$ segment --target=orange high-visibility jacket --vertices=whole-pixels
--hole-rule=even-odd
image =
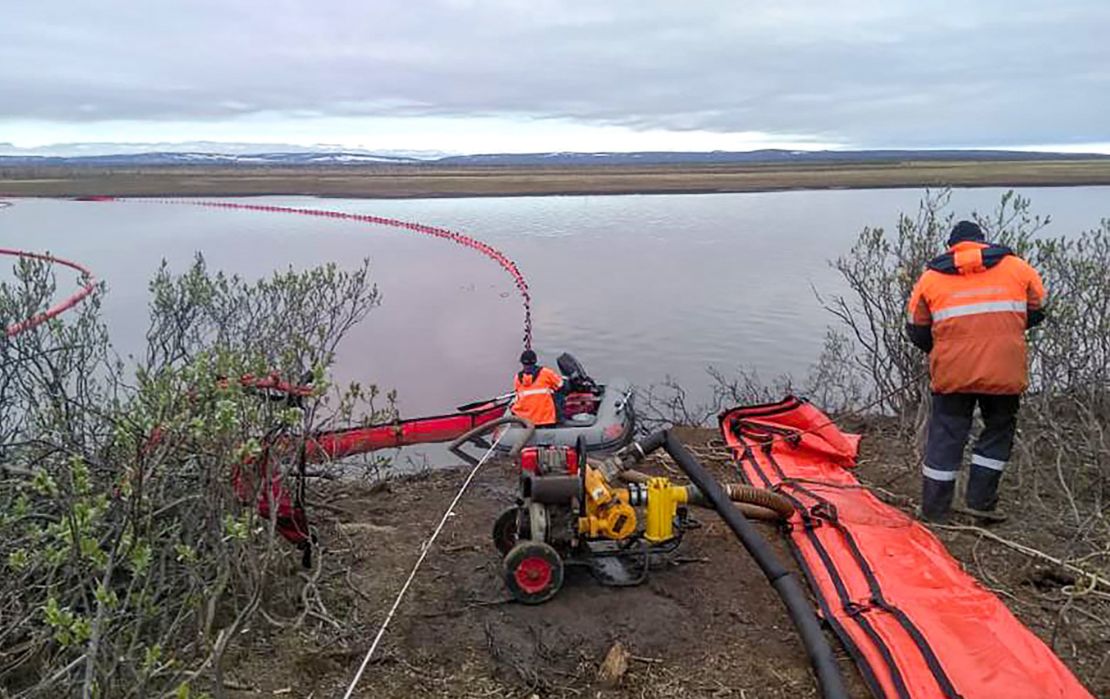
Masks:
[[[914,288],[908,306],[910,335],[918,346],[928,351],[932,388],[937,393],[978,393],[1002,395],[1020,394],[1028,385],[1025,331],[1043,319],[1044,287],[1037,271],[1007,248],[969,240],[956,244],[946,253],[932,260]]]
[[[556,410],[553,395],[554,391],[562,387],[564,381],[560,375],[548,368],[542,366],[535,376],[525,371],[518,372],[514,381],[515,399],[511,411],[519,417],[529,420],[538,426],[556,424]]]

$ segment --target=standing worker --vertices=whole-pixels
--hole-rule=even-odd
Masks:
[[[909,303],[908,335],[913,344],[928,354],[933,397],[923,469],[922,516],[929,521],[944,521],[952,504],[956,480],[971,427],[975,406],[978,405],[985,425],[974,446],[966,494],[967,510],[983,519],[1002,520],[1006,517],[996,511],[998,485],[1012,448],[1021,393],[1028,387],[1026,331],[1044,321],[1045,290],[1037,271],[1006,247],[986,243],[979,225],[961,220],[953,229],[948,240],[949,250],[931,261],[914,287]]]
[[[549,368],[538,366],[536,353],[528,348],[521,355],[520,360],[522,367],[515,377],[514,384],[515,397],[512,408],[513,414],[530,421],[538,427],[556,425],[558,418],[554,394],[563,387],[563,377]]]

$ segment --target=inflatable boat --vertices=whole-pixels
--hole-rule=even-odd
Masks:
[[[557,403],[561,403],[559,422],[553,426],[537,428],[528,444],[536,446],[577,446],[581,437],[587,453],[604,454],[614,452],[630,443],[634,435],[635,425],[632,384],[627,380],[615,378],[604,384],[598,384],[587,375],[574,357],[564,353],[556,360],[564,379],[564,396],[557,397]],[[514,448],[524,435],[524,429],[513,424],[494,434],[497,452],[505,454]],[[511,415],[512,405],[505,410],[505,415]]]

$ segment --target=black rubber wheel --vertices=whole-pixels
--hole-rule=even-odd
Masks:
[[[533,605],[542,603],[552,598],[558,591],[563,583],[564,571],[563,561],[552,547],[545,543],[532,541],[521,541],[506,556],[503,562],[503,575],[507,586],[514,598],[521,603]]]
[[[519,538],[519,529],[518,520],[520,509],[515,507],[503,511],[496,520],[493,527],[492,536],[494,545],[503,558],[517,545]]]

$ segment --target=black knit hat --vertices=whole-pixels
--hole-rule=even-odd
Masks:
[[[527,366],[535,365],[538,362],[536,353],[531,348],[523,351],[520,357],[520,364]]]
[[[955,225],[947,241],[949,246],[965,241],[984,241],[985,237],[980,227],[976,223],[966,220],[962,220]]]

